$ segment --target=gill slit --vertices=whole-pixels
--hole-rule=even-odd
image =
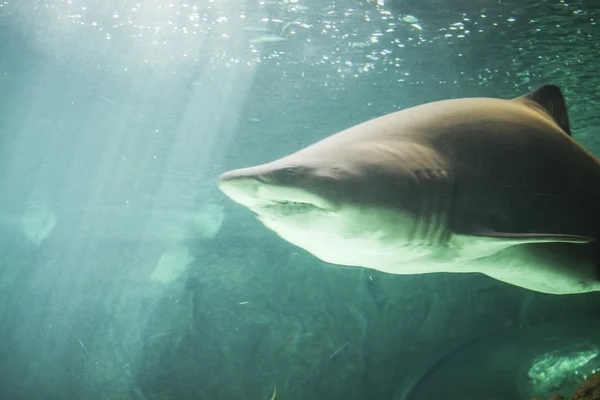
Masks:
[[[448,227],[448,216],[453,202],[454,180],[452,176],[444,170],[437,169],[435,170],[421,170],[414,173],[417,178],[420,202],[415,220],[407,242],[416,247],[423,246],[446,246],[450,240],[451,233]]]

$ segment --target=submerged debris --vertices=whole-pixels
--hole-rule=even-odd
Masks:
[[[600,400],[600,372],[596,372],[583,382],[576,390],[570,399],[571,400]],[[553,395],[547,400],[568,400],[562,396],[557,395]],[[537,397],[531,400],[542,400]]]

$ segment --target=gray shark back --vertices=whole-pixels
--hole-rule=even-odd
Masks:
[[[600,223],[598,211],[600,204],[600,163],[597,158],[571,138],[565,103],[556,87],[543,87],[540,91],[549,91],[555,96],[555,102],[538,103],[533,100],[540,95],[535,91],[529,96],[510,101],[493,99],[469,99],[454,101],[451,107],[470,109],[459,123],[455,121],[447,126],[452,110],[445,109],[444,116],[437,116],[441,126],[425,129],[426,143],[444,160],[455,181],[455,194],[451,214],[452,231],[473,234],[484,231],[501,233],[574,235],[600,238]]]

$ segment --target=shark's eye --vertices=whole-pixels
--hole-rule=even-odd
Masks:
[[[286,167],[279,170],[276,176],[279,181],[283,183],[285,182],[287,183],[298,182],[298,180],[302,178],[304,170],[305,169],[301,167],[294,166],[292,167]]]
[[[287,167],[282,170],[282,175],[286,176],[287,177],[295,177],[299,175],[300,173],[300,168],[296,167]]]

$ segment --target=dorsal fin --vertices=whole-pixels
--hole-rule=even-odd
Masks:
[[[559,87],[552,85],[545,85],[527,94],[517,98],[515,100],[520,101],[527,100],[532,101],[544,108],[555,121],[563,130],[566,133],[571,136],[571,132],[566,103],[566,102]]]

